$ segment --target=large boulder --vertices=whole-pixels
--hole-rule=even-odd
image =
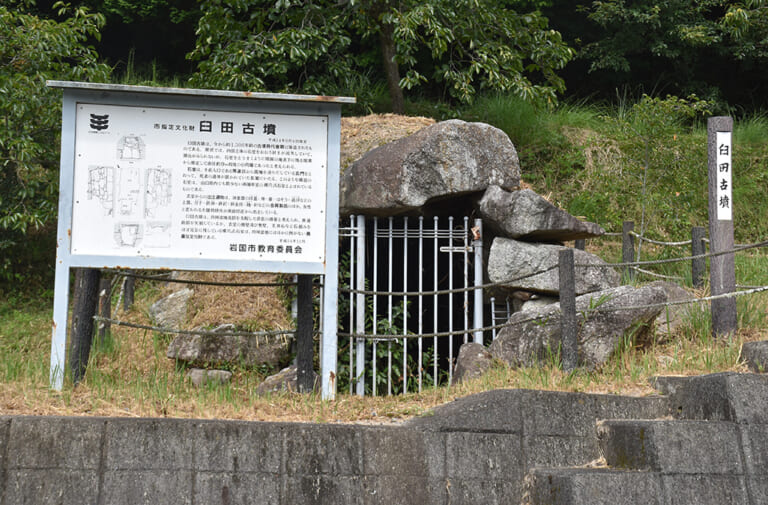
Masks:
[[[605,230],[595,223],[582,221],[554,205],[530,189],[507,191],[497,186],[491,186],[486,191],[479,203],[478,209],[485,223],[504,237],[513,238],[520,238],[531,241],[550,242],[558,242],[596,237],[604,234]]]
[[[298,392],[298,366],[294,364],[283,369],[278,373],[268,377],[256,388],[256,394],[261,396],[269,394],[285,392]],[[313,392],[319,392],[320,386],[320,377],[313,370],[314,381]]]
[[[172,341],[167,350],[167,357],[173,359],[186,362],[191,366],[200,367],[213,366],[227,364],[249,367],[264,365],[272,367],[277,367],[286,362],[290,356],[290,341],[286,338],[228,334],[234,329],[232,325],[222,325],[212,332],[201,334],[180,334]]]
[[[655,324],[657,341],[662,342],[671,338],[677,329],[690,317],[692,310],[697,310],[701,307],[695,307],[696,303],[692,302],[695,298],[691,293],[676,283],[667,281],[656,281],[651,284],[665,289],[668,302],[689,302],[669,305],[663,309],[657,318]]]
[[[576,297],[576,305],[578,324],[578,359],[580,365],[592,368],[606,362],[618,347],[626,334],[636,341],[642,337],[662,310],[662,306],[648,307],[648,305],[661,304],[668,300],[664,287],[649,285],[641,287],[622,286],[599,292]],[[531,366],[543,362],[558,350],[562,341],[560,303],[513,314],[508,321],[509,326],[502,328],[488,350],[493,357],[513,366]]]
[[[452,379],[453,384],[460,384],[469,380],[479,378],[490,369],[493,360],[491,355],[481,343],[469,342],[462,345],[460,348]]]
[[[149,309],[149,315],[154,324],[161,327],[174,329],[180,328],[186,319],[189,300],[194,295],[194,291],[188,288],[184,288],[170,294],[151,305]]]
[[[559,294],[559,252],[565,246],[529,243],[501,237],[496,237],[491,246],[487,269],[489,280],[496,283],[502,283],[500,287],[510,291],[524,290],[548,294]],[[620,282],[620,275],[597,256],[574,248],[574,264],[595,266],[575,266],[575,289],[577,295],[598,291],[618,286]]]
[[[517,153],[513,144],[503,131],[483,123],[469,123],[459,120],[448,120],[425,128],[412,135],[379,147],[369,152],[345,170],[340,180],[340,211],[342,215],[361,213],[370,215],[389,216],[420,208],[428,201],[483,191],[491,185],[512,189],[520,184],[520,168]]]

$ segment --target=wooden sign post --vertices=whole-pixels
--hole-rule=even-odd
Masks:
[[[732,138],[733,120],[729,117],[713,117],[708,120],[708,149],[709,217],[710,252],[714,254],[734,249],[733,206]],[[735,292],[735,272],[734,253],[710,257],[710,280],[711,292],[713,296]],[[737,330],[737,320],[736,299],[732,297],[712,300],[711,306],[712,320],[712,330],[715,337],[724,336]]]

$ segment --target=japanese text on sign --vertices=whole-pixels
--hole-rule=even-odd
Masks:
[[[72,254],[134,255],[177,258],[194,257],[272,261],[324,261],[327,163],[327,117],[323,116],[212,111],[88,104],[78,104],[73,217]]]
[[[732,136],[731,132],[716,132],[716,157],[717,177],[716,188],[717,220],[732,220],[732,207],[733,203],[732,196]]]

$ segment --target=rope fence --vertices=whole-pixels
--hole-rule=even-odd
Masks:
[[[360,333],[338,333],[338,335],[344,337],[386,341],[391,340],[424,338],[458,336],[477,331],[488,331],[502,329],[508,327],[521,325],[529,322],[544,321],[551,318],[557,314],[549,314],[526,318],[521,320],[509,321],[499,324],[466,330],[458,330],[447,332],[441,332],[414,334],[414,333],[391,335]],[[605,312],[615,312],[651,309],[682,305],[693,305],[716,300],[731,298],[768,291],[768,286],[758,286],[736,292],[689,299],[663,302],[651,304],[609,307],[598,307],[581,309],[576,312],[581,314]],[[562,312],[556,309],[556,313]]]
[[[435,338],[451,337],[498,330],[527,323],[544,324],[551,318],[565,319],[563,306],[556,306],[545,314],[508,320],[502,323],[473,328],[466,328],[450,331],[437,331],[429,333],[405,333],[397,334],[338,332],[339,337],[377,341],[390,341],[406,339]],[[681,276],[659,274],[643,267],[699,261],[768,246],[768,240],[750,244],[738,245],[727,251],[711,252],[657,260],[625,261],[614,263],[572,263],[575,268],[628,269],[641,274],[664,279],[683,280]],[[286,343],[297,334],[295,329],[282,329],[256,332],[232,331],[187,330],[134,323],[97,315],[93,320],[103,325],[114,325],[170,334],[188,334],[205,336],[244,337],[256,339],[256,346],[280,341]],[[369,296],[411,297],[448,295],[505,286],[553,271],[562,267],[560,263],[532,273],[499,281],[461,288],[424,291],[387,291],[354,289],[344,286],[339,286],[339,293]],[[695,305],[717,300],[745,296],[768,291],[768,286],[738,285],[738,290],[730,293],[643,305],[607,307],[603,306],[587,308],[575,311],[583,318],[592,313],[652,309],[683,305]],[[284,287],[295,286],[297,282],[234,282],[206,281],[173,278],[168,275],[151,275],[121,270],[106,270],[118,277],[185,284],[240,287]],[[605,234],[611,236],[630,236],[646,242],[665,247],[676,247],[692,245],[694,240],[670,242],[649,239],[633,232]],[[113,279],[113,290],[117,282]]]
[[[272,330],[256,332],[224,332],[205,330],[189,330],[155,326],[129,322],[98,316],[93,316],[95,322],[107,323],[127,327],[170,334],[186,334],[204,336],[246,337],[253,337],[257,339],[257,347],[258,345],[258,339],[263,337],[267,339],[282,335],[292,335],[296,333],[296,329],[278,330]],[[282,342],[288,342],[283,337]]]
[[[114,274],[117,276],[127,277],[137,279],[183,284],[196,285],[222,286],[225,287],[281,287],[296,286],[297,282],[254,283],[232,282],[210,281],[205,281],[189,279],[179,279],[170,277],[170,274],[162,275],[154,275],[140,274],[133,272],[123,270],[111,269],[102,270]]]

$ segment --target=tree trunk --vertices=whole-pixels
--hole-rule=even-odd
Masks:
[[[396,52],[394,39],[393,35],[394,29],[391,24],[382,24],[380,32],[380,41],[385,72],[389,93],[391,98],[392,112],[398,114],[404,114],[404,99],[403,92],[399,85],[400,77],[398,63],[394,60]]]

